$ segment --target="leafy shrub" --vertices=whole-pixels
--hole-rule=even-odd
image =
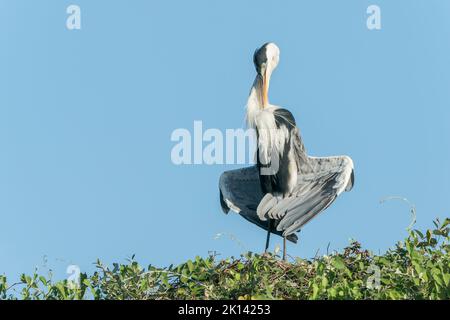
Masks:
[[[407,238],[382,255],[375,255],[368,251],[362,249],[358,242],[353,242],[340,253],[336,253],[308,260],[296,258],[294,262],[284,262],[275,254],[265,254],[245,253],[241,257],[219,260],[213,255],[206,258],[197,257],[177,266],[172,265],[166,268],[149,267],[144,269],[133,258],[126,264],[115,264],[110,268],[97,261],[97,270],[93,275],[81,274],[80,283],[76,286],[66,280],[54,282],[51,278],[38,275],[36,271],[32,276],[22,275],[19,282],[9,286],[5,276],[0,276],[0,299],[143,299],[446,299],[450,299],[449,218],[442,223],[435,221],[435,228],[424,233],[417,230],[411,230]]]

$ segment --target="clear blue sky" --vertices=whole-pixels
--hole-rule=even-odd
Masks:
[[[348,154],[354,159],[357,182],[353,191],[342,195],[331,208],[304,228],[298,245],[289,245],[287,253],[307,258],[326,251],[328,242],[331,249],[342,249],[352,237],[374,251],[385,250],[404,237],[410,218],[407,204],[395,201],[380,205],[378,200],[391,195],[405,196],[417,206],[417,228],[431,227],[434,217],[449,217],[450,172],[450,1],[362,1],[219,1],[114,1],[98,0],[46,1],[0,0],[0,272],[16,279],[21,272],[31,272],[47,258],[47,265],[63,277],[68,264],[76,264],[90,273],[97,257],[107,262],[122,261],[133,254],[144,264],[169,265],[215,250],[224,256],[239,255],[243,250],[235,240],[213,238],[219,232],[233,234],[249,251],[263,251],[265,233],[236,215],[224,215],[220,209],[217,184],[221,172],[239,166],[225,165],[174,166],[170,160],[172,130],[179,128],[192,129],[194,120],[202,120],[205,128],[239,128],[243,126],[246,98],[254,78],[253,51],[264,42],[275,41],[281,49],[281,62],[271,81],[271,102],[290,109],[295,116],[310,154],[319,156]],[[371,4],[380,5],[382,15],[382,31],[369,31],[366,27],[366,8]],[[73,3],[81,6],[82,30],[66,30],[66,7]],[[272,250],[282,239],[273,237]]]

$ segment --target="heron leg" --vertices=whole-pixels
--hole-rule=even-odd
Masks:
[[[267,253],[269,245],[271,229],[272,221],[272,219],[268,219],[268,229],[267,229],[268,231],[266,240],[265,253]]]
[[[287,255],[286,252],[286,236],[284,236],[283,239],[283,261],[287,261],[286,256]]]

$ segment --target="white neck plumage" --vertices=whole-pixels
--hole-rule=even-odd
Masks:
[[[269,106],[267,94],[269,83],[269,79],[267,78],[266,88],[264,88],[263,78],[259,75],[257,75],[254,82],[249,95],[247,105],[247,111],[246,116],[247,124],[249,128],[255,128],[255,120],[257,115],[265,108]]]

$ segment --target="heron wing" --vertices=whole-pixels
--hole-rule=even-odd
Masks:
[[[221,176],[219,181],[220,199],[221,205],[224,212],[227,213],[231,210],[240,214],[243,218],[265,230],[268,230],[268,223],[261,220],[257,215],[256,210],[263,196],[259,179],[259,172],[257,166],[253,166],[224,172]],[[296,244],[298,237],[294,234],[292,234],[286,238]],[[282,232],[274,229],[271,232],[281,236]]]
[[[338,195],[344,191],[349,191],[353,185],[353,161],[348,157],[343,156],[339,157],[326,157],[322,158],[308,157],[308,165],[303,165],[298,176],[298,182],[291,195],[280,200],[275,203],[270,202],[272,195],[268,194],[262,200],[257,210],[258,216],[262,219],[270,218],[278,220],[277,231],[283,232],[283,235],[288,235],[300,230],[304,225],[331,205]]]

